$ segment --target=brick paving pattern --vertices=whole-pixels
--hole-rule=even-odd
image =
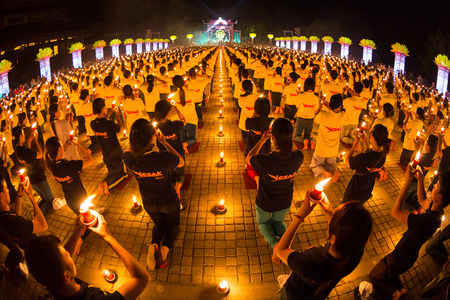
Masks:
[[[182,198],[188,201],[189,207],[181,213],[180,233],[169,256],[169,269],[148,270],[151,280],[140,299],[217,299],[213,286],[226,279],[230,286],[229,299],[278,299],[276,279],[278,275],[290,273],[289,268],[282,264],[278,265],[271,263],[271,249],[261,234],[256,223],[255,206],[256,190],[245,190],[242,173],[245,165],[243,153],[239,150],[238,143],[241,139],[241,133],[235,122],[238,117],[231,99],[231,86],[227,78],[226,67],[221,77],[218,62],[213,80],[213,90],[207,112],[203,114],[204,127],[196,132],[201,143],[199,152],[186,155],[186,174],[193,174],[189,190],[182,192]],[[394,132],[397,142],[397,149],[389,155],[385,165],[389,172],[389,180],[376,184],[372,199],[366,204],[374,219],[373,233],[361,263],[354,272],[342,280],[330,294],[329,299],[353,299],[352,291],[363,280],[367,280],[369,271],[383,256],[392,250],[406,229],[390,215],[392,205],[403,183],[403,171],[397,164],[401,151],[400,128],[396,127]],[[151,242],[152,222],[144,210],[136,214],[131,212],[132,195],[140,199],[137,181],[133,178],[122,191],[112,190],[110,196],[97,196],[92,202],[98,206],[106,208],[105,216],[112,234],[142,265],[146,266],[147,247]],[[80,254],[74,258],[80,279],[108,290],[115,290],[128,275],[123,265],[110,247],[92,233],[83,243]],[[326,243],[327,223],[320,209],[315,209],[299,229],[293,243],[293,249],[305,249],[311,245]],[[419,291],[436,275],[436,268],[429,257],[422,252],[416,264],[401,278],[409,292],[406,299],[418,299]],[[305,159],[296,177],[293,204],[286,219],[289,224],[307,190],[313,187],[316,181],[308,167],[314,150],[303,151]],[[37,299],[46,292],[32,277],[24,283],[14,278],[6,284],[5,293],[6,299]],[[64,241],[71,235],[75,216],[67,206],[48,215],[49,232],[56,235]],[[93,155],[97,163],[80,174],[89,194],[96,193],[99,182],[107,172],[100,153]],[[326,186],[325,191],[334,208],[338,206],[353,172],[341,161],[337,166],[341,173],[340,182]],[[103,269],[115,269],[120,279],[115,285],[107,284],[102,277]],[[55,197],[64,197],[60,185],[47,174]],[[223,198],[228,211],[222,215],[216,215],[213,208]],[[224,107],[220,105],[218,78],[223,78]],[[24,216],[30,218],[32,209],[29,202],[24,200]],[[226,166],[219,169],[216,165],[223,150]],[[0,245],[0,262],[6,258],[6,248]],[[218,137],[219,125],[223,126],[224,137]],[[128,140],[121,139],[123,149],[128,148]],[[224,119],[217,118],[219,109],[223,110]],[[430,175],[425,182],[430,183]]]

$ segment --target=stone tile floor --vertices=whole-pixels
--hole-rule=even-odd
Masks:
[[[170,268],[148,271],[152,280],[140,299],[216,299],[220,298],[215,292],[215,285],[223,280],[228,280],[230,287],[229,299],[278,299],[276,276],[289,273],[289,268],[281,264],[277,265],[271,262],[271,250],[261,234],[256,224],[254,201],[256,190],[246,190],[243,181],[244,157],[238,146],[241,134],[235,122],[238,117],[230,96],[231,86],[225,79],[227,75],[222,73],[224,89],[224,107],[220,105],[218,94],[218,81],[221,76],[216,66],[211,100],[203,117],[204,128],[198,130],[198,139],[201,143],[200,151],[186,156],[186,173],[194,174],[189,190],[182,193],[182,197],[190,203],[188,209],[181,213],[180,233],[169,258]],[[376,184],[372,200],[368,200],[368,208],[374,219],[373,233],[362,261],[354,272],[342,280],[330,294],[329,299],[353,299],[352,290],[363,280],[367,280],[368,274],[378,260],[392,250],[406,229],[390,215],[390,210],[403,182],[403,171],[397,164],[401,150],[399,139],[400,129],[395,127],[398,148],[388,156],[386,166],[389,171],[389,180]],[[147,247],[151,241],[152,222],[144,210],[136,214],[131,212],[132,196],[140,197],[134,177],[122,191],[113,190],[110,196],[97,196],[92,203],[106,207],[105,217],[113,236],[146,268]],[[78,276],[87,282],[113,291],[129,276],[120,260],[102,240],[92,234],[83,243],[80,254],[74,258],[78,271]],[[326,243],[327,236],[327,222],[321,211],[316,208],[299,229],[293,244],[293,249],[305,249],[311,245]],[[420,291],[434,276],[438,270],[429,257],[422,252],[414,267],[401,277],[410,292],[405,299],[417,299]],[[295,188],[292,208],[286,219],[288,225],[307,189],[312,188],[317,181],[309,170],[313,150],[304,151],[305,160],[295,179]],[[46,292],[31,276],[25,283],[14,278],[4,286],[4,299],[37,299]],[[75,216],[67,206],[48,215],[49,232],[56,235],[64,241],[71,235]],[[102,162],[101,153],[94,155],[96,163],[82,173],[82,179],[89,194],[96,193],[98,184],[106,173],[106,168]],[[340,182],[326,186],[325,191],[333,206],[337,207],[353,172],[342,162],[337,166],[341,174]],[[104,269],[115,269],[119,276],[119,280],[114,286],[105,282],[101,276]],[[214,214],[214,208],[220,199],[224,199],[228,210],[223,216]],[[63,197],[60,185],[48,176],[55,197]],[[215,167],[222,150],[227,165],[222,168]],[[31,205],[25,200],[24,210],[26,218],[31,216]],[[0,245],[0,262],[5,259],[7,249]],[[224,137],[217,137],[219,125],[223,125]],[[223,109],[224,119],[217,119],[219,108]],[[120,140],[124,149],[128,148],[128,140]]]

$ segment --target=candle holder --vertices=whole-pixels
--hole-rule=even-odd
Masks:
[[[324,187],[331,179],[332,178],[328,178],[324,180],[323,180],[317,184],[315,186],[313,191],[309,192],[310,199],[311,199],[313,203],[316,203],[321,200],[324,199],[323,191]]]
[[[222,126],[220,126],[219,131],[220,132],[216,135],[219,137],[223,137],[224,135],[223,131],[222,130]]]
[[[99,213],[97,211],[89,209],[83,213],[81,209],[80,210],[81,215],[82,213],[81,223],[84,225],[89,227],[97,225]]]
[[[109,283],[115,283],[117,281],[118,277],[115,271],[113,270],[104,270],[103,272],[103,276],[105,280]]]
[[[225,118],[224,117],[222,113],[222,110],[219,110],[219,114],[218,118],[221,119]]]
[[[29,182],[29,181],[28,177],[23,173],[25,173],[25,169],[20,169],[18,172],[20,179],[20,184],[24,185],[22,186],[27,186]]]
[[[124,140],[128,138],[127,132],[124,128],[123,133],[122,141],[123,140]]]
[[[133,213],[134,212],[138,212],[142,210],[142,206],[137,200],[135,196],[133,196],[133,200],[132,209],[131,207]]]
[[[227,206],[226,208],[224,200],[225,199],[220,200],[218,204],[216,206],[216,211],[218,214],[222,214],[226,213],[227,209]]]
[[[217,167],[223,167],[227,164],[226,163],[223,157],[224,152],[221,152],[219,160],[217,164]]]
[[[224,280],[225,281],[223,281],[216,286],[216,289],[219,294],[228,294],[230,290],[229,285],[228,287],[228,282]]]

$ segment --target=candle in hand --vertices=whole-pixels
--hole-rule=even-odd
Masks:
[[[72,131],[74,130],[70,131],[69,135],[71,140],[73,141],[74,139],[74,131]]]
[[[421,133],[422,132],[418,131],[417,132],[415,139],[416,141],[420,141],[419,140]]]
[[[419,150],[416,155],[412,163],[411,169],[412,167],[413,171],[415,170],[420,160],[420,150]]]
[[[310,198],[313,200],[321,200],[323,197],[322,193],[323,193],[324,186],[332,179],[330,178],[328,178],[324,180],[315,185],[314,189],[310,194]]]
[[[91,210],[89,209],[92,205],[91,200],[96,196],[94,195],[90,195],[80,206],[80,213],[83,217],[84,219],[84,223],[87,224],[94,222],[96,218],[96,216],[92,214]]]
[[[112,103],[112,108],[115,109],[115,105],[116,101],[115,99]]]
[[[125,128],[123,131],[123,137],[126,138],[127,136],[127,131]]]
[[[220,108],[219,112],[219,116],[222,116],[222,110]]]
[[[18,172],[21,182],[22,183],[24,183],[26,180],[26,176],[24,175],[25,169],[20,169]]]
[[[36,130],[37,123],[35,122],[34,122],[31,127],[33,132]]]

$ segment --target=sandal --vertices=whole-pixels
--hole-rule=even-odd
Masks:
[[[149,269],[154,270],[156,267],[156,262],[159,257],[158,245],[155,243],[156,244],[151,244],[148,249],[147,258],[147,265]]]
[[[163,269],[164,268],[168,268],[169,265],[167,259],[163,261],[162,264],[161,264],[157,267]]]

